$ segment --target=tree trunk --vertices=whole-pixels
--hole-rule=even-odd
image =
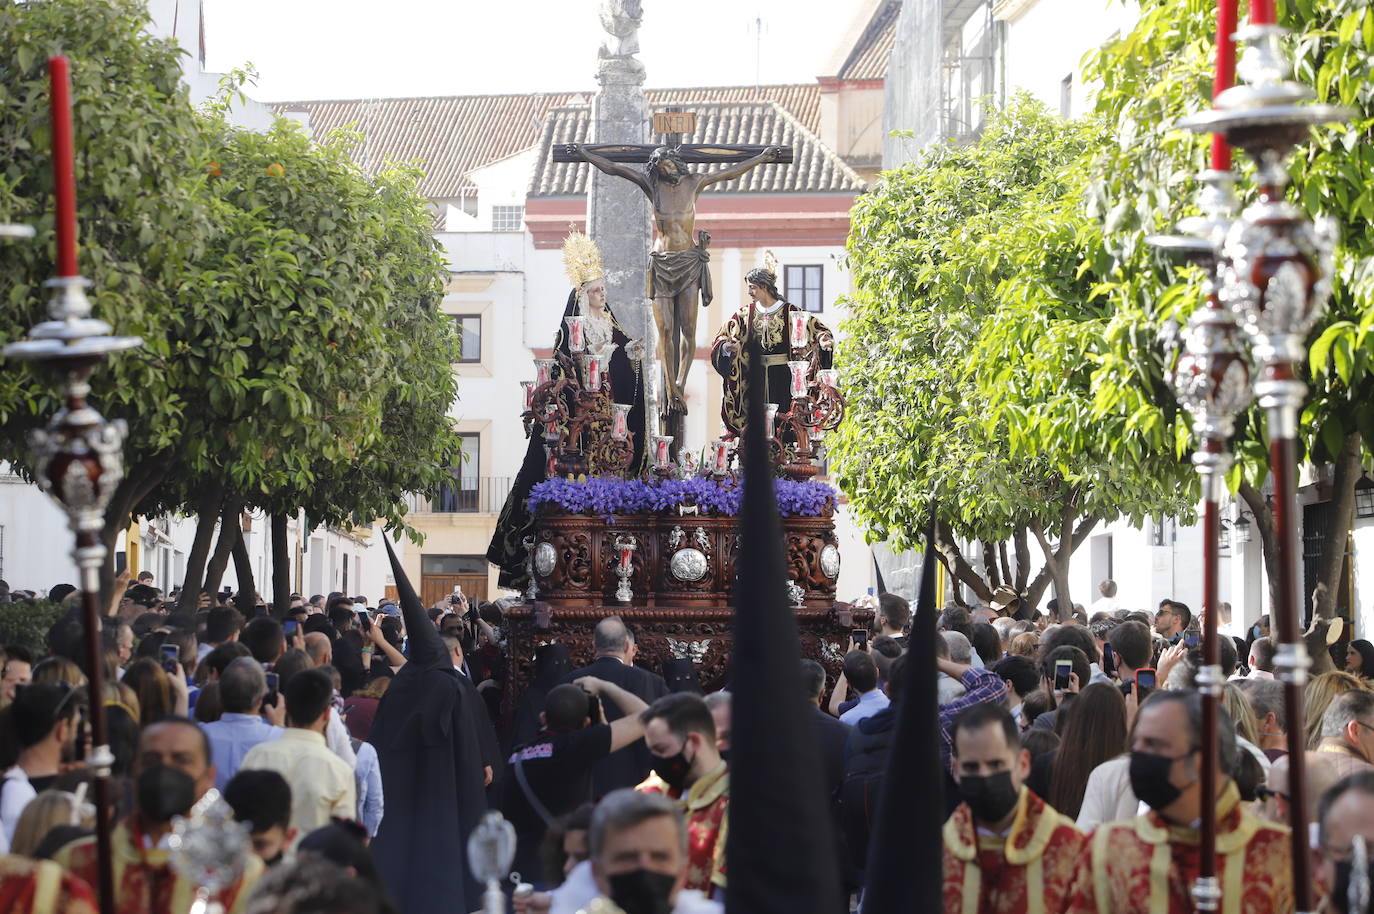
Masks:
[[[233,555],[235,570],[238,581],[238,588],[235,598],[235,604],[241,614],[246,618],[252,618],[254,608],[257,602],[256,584],[250,558],[239,521],[236,517],[233,528],[238,534],[233,541]]]
[[[240,513],[242,504],[240,499],[232,497],[226,499],[219,517],[219,535],[206,570],[203,588],[211,594],[212,599],[219,590],[237,534]]]
[[[271,537],[273,609],[277,618],[284,618],[290,604],[290,587],[291,559],[288,540],[287,516],[283,514],[272,514],[270,523]]]
[[[199,607],[199,595],[202,589],[205,566],[210,553],[215,526],[223,498],[223,484],[213,483],[206,491],[197,510],[198,523],[187,563],[180,596],[177,606],[178,612],[194,614]]]
[[[1238,492],[1250,510],[1254,520],[1254,525],[1259,537],[1269,590],[1269,602],[1264,612],[1270,613],[1277,604],[1277,546],[1273,515],[1264,495],[1249,482],[1241,482]]]
[[[963,555],[948,524],[936,521],[935,530],[935,545],[939,555],[955,581],[963,583],[971,588],[980,602],[988,602],[991,598],[992,592],[987,583],[975,570]]]
[[[989,541],[983,539],[980,543],[986,578],[990,587],[994,590],[1002,585],[997,562],[996,547]]]
[[[131,465],[113,493],[104,513],[100,539],[106,550],[106,559],[100,570],[101,604],[108,605],[112,592],[114,580],[114,554],[119,534],[128,529],[132,521],[133,511],[165,477],[173,459],[171,451],[165,451]],[[170,586],[169,582],[163,582],[164,586]]]
[[[1085,518],[1075,529],[1074,522],[1077,512],[1070,501],[1062,509],[1059,528],[1059,542],[1052,547],[1041,525],[1037,524],[1031,527],[1045,556],[1045,569],[1056,585],[1057,621],[1063,622],[1071,616],[1073,608],[1069,587],[1069,572],[1072,555],[1086,540],[1099,521],[1096,517]]]
[[[1334,615],[1345,563],[1346,549],[1353,520],[1355,496],[1354,485],[1362,475],[1362,438],[1359,432],[1352,432],[1345,437],[1341,450],[1335,461],[1331,512],[1319,562],[1318,577],[1313,604],[1313,615],[1328,618]]]
[[[1006,540],[998,543],[997,547],[1003,581],[1010,584],[1014,579],[1010,567]]]
[[[1018,593],[1025,594],[1030,574],[1030,552],[1028,542],[1028,528],[1022,527],[1015,532],[1013,539],[1016,561],[1016,566],[1015,588]]]

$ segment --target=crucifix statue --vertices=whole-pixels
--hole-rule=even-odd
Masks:
[[[571,144],[553,149],[553,162],[588,162],[605,173],[631,181],[644,192],[653,207],[656,237],[649,264],[649,295],[652,299],[658,331],[665,386],[665,403],[678,425],[686,414],[684,390],[696,351],[696,305],[707,306],[712,299],[709,272],[709,233],[696,230],[696,199],[706,186],[741,176],[758,165],[768,163],[791,164],[792,148],[781,146],[683,144],[682,136],[695,128],[695,115],[672,110],[654,115],[655,133],[666,134],[664,144],[653,146],[618,144],[587,145]],[[691,171],[688,164],[726,165],[716,170]]]

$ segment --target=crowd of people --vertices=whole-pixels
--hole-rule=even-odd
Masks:
[[[728,879],[726,852],[730,817],[731,693],[703,691],[690,661],[669,661],[657,672],[638,664],[635,631],[614,615],[595,624],[592,662],[575,669],[566,644],[543,644],[535,651],[533,678],[506,716],[501,705],[508,647],[500,605],[447,597],[426,610],[335,594],[292,598],[284,618],[258,604],[247,618],[223,595],[202,594],[195,613],[182,613],[147,578],[122,588],[103,623],[104,691],[98,698],[87,689],[76,591],[50,594],[72,608],[48,633],[45,653],[6,646],[0,666],[0,907],[7,911],[92,911],[97,872],[89,718],[94,700],[104,707],[112,756],[116,910],[172,914],[188,911],[199,887],[171,863],[174,823],[216,789],[246,830],[251,852],[239,878],[214,893],[227,912],[476,911],[480,889],[461,863],[464,837],[487,809],[499,809],[517,834],[511,904],[517,912],[721,912]],[[945,607],[934,644],[943,783],[943,899],[947,912],[1192,911],[1200,809],[1216,803],[1220,883],[1254,913],[1291,911],[1287,731],[1302,727],[1312,858],[1325,911],[1350,911],[1351,883],[1369,884],[1351,865],[1374,830],[1374,648],[1362,640],[1333,647],[1333,667],[1308,682],[1303,720],[1289,720],[1266,618],[1239,638],[1220,637],[1224,689],[1215,797],[1201,797],[1201,700],[1193,681],[1200,663],[1199,622],[1187,605],[1167,599],[1153,612],[1120,609],[1109,581],[1094,608],[1025,612],[1016,594],[999,591],[989,605]],[[830,811],[843,890],[832,910],[859,910],[900,704],[920,661],[910,650],[911,609],[899,596],[872,598],[872,630],[855,633],[835,678],[816,660],[798,658],[798,701],[808,703],[826,794],[812,799]],[[460,812],[455,833],[433,842],[448,799]],[[446,888],[435,889],[446,868],[458,873]]]

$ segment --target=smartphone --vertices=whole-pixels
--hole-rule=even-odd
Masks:
[[[264,604],[258,604],[253,607],[253,617],[262,617],[267,615],[267,606]]]
[[[1186,632],[1184,636],[1184,645],[1190,650],[1198,647],[1201,639],[1199,634],[1195,632]]]
[[[175,675],[179,656],[179,647],[174,644],[163,644],[161,647],[161,663],[163,668],[167,673]]]
[[[1115,656],[1110,644],[1104,642],[1102,650],[1102,664],[1103,672],[1108,676],[1112,676],[1115,674],[1116,666]]]
[[[372,628],[372,621],[370,615],[365,607],[361,607],[356,610],[360,625],[365,632],[370,632]]]
[[[272,672],[268,672],[265,674],[267,687],[267,693],[264,699],[264,704],[271,705],[275,705],[277,698],[279,679],[278,673]]]
[[[292,638],[296,633],[299,626],[299,622],[295,620],[288,620],[283,625],[284,634],[287,639]]]
[[[1152,668],[1144,668],[1136,671],[1136,679],[1135,677],[1137,701],[1142,703],[1148,695],[1156,688],[1157,679],[1156,674],[1156,670]]]
[[[1068,689],[1070,685],[1070,675],[1072,671],[1072,661],[1065,659],[1055,660],[1054,689],[1057,691],[1063,691]]]
[[[864,629],[854,629],[852,632],[852,638],[858,650],[868,650],[868,631]]]
[[[601,703],[599,697],[593,694],[587,693],[588,705],[588,716],[593,726],[602,722]]]

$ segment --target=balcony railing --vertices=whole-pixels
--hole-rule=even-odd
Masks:
[[[455,478],[452,484],[442,489],[432,498],[415,495],[409,496],[407,504],[410,513],[419,514],[495,514],[500,512],[513,484],[513,477],[465,476]]]

